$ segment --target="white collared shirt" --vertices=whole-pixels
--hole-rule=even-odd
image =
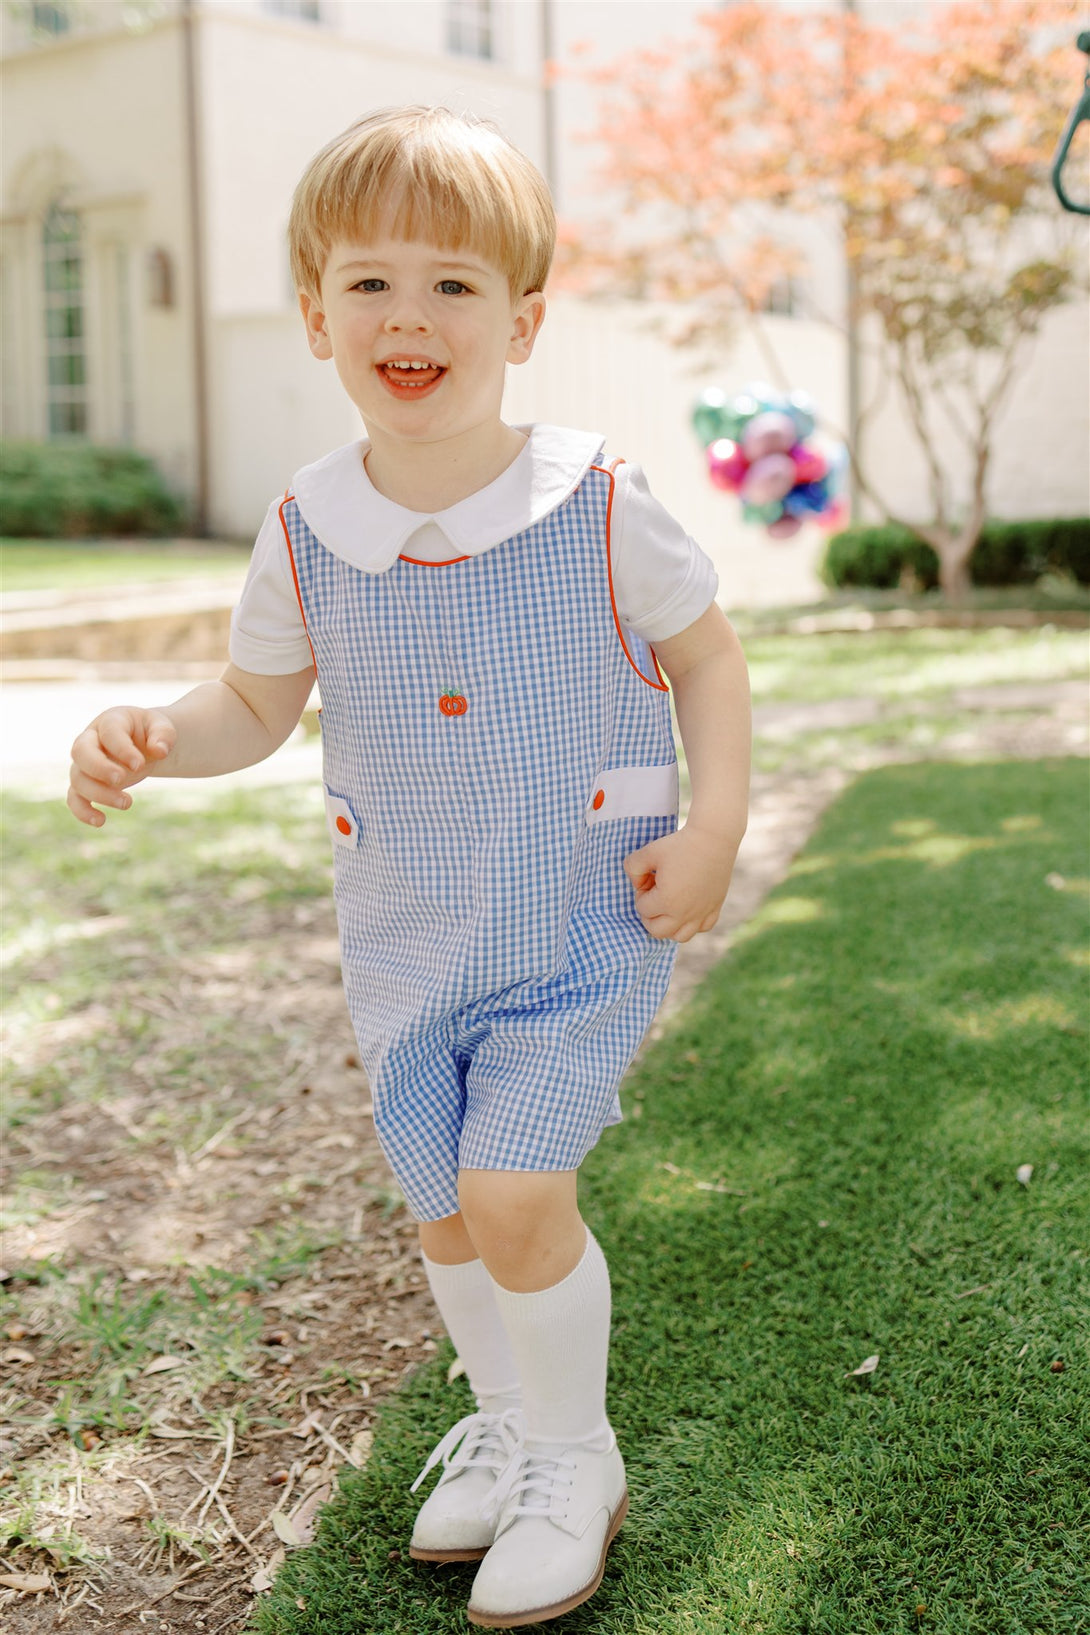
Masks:
[[[601,462],[603,439],[594,433],[537,424],[518,427],[529,439],[515,460],[495,481],[442,512],[413,512],[375,490],[365,470],[366,438],[340,448],[298,472],[290,487],[308,529],[334,554],[366,573],[384,573],[401,554],[428,563],[481,553],[530,527],[564,502],[578,486],[590,466]],[[640,466],[624,464],[617,468],[611,532],[614,588],[620,622],[649,642],[662,641],[692,624],[714,600],[718,579],[711,561],[651,494]],[[258,675],[288,674],[305,668],[312,662],[280,519],[278,498],[270,507],[256,541],[247,581],[231,621],[230,658],[239,668]]]

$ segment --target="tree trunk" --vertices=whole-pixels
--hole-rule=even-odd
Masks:
[[[952,603],[960,603],[967,600],[971,587],[969,564],[973,546],[977,540],[964,534],[952,537],[948,535],[940,541],[933,539],[932,543],[939,559],[939,583],[942,594]]]

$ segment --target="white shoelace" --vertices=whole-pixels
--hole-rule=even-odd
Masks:
[[[518,1500],[514,1507],[514,1514],[548,1514],[556,1487],[571,1488],[575,1464],[568,1455],[552,1456],[529,1451],[521,1443],[514,1447],[505,1468],[481,1506],[480,1515],[486,1522],[495,1519],[509,1498]]]
[[[445,1473],[451,1467],[485,1466],[497,1473],[504,1472],[520,1442],[522,1427],[521,1410],[511,1409],[499,1415],[474,1412],[464,1417],[451,1428],[433,1450],[409,1491],[414,1493],[433,1468],[442,1461]]]

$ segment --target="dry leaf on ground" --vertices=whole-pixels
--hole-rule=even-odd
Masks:
[[[37,1593],[50,1590],[53,1582],[47,1574],[14,1573],[0,1573],[0,1586],[13,1589],[25,1593]]]
[[[285,1559],[286,1553],[283,1547],[278,1547],[269,1560],[255,1571],[250,1581],[250,1588],[253,1593],[258,1594],[271,1590],[275,1576]]]
[[[301,1544],[309,1544],[313,1540],[318,1512],[322,1506],[329,1502],[332,1492],[332,1483],[327,1481],[307,1495],[291,1514],[290,1520]]]

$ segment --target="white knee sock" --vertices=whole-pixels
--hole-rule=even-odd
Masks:
[[[448,1333],[464,1366],[480,1412],[500,1413],[521,1403],[518,1371],[494,1295],[492,1281],[480,1259],[455,1266],[432,1262],[421,1250],[421,1255],[433,1296]]]
[[[527,1293],[507,1290],[494,1283],[497,1306],[506,1328],[522,1385],[527,1441],[533,1444],[587,1444],[608,1448],[610,1435],[605,1403],[611,1306],[608,1266],[599,1244],[588,1229],[586,1250],[579,1264],[560,1283],[541,1291]]]

